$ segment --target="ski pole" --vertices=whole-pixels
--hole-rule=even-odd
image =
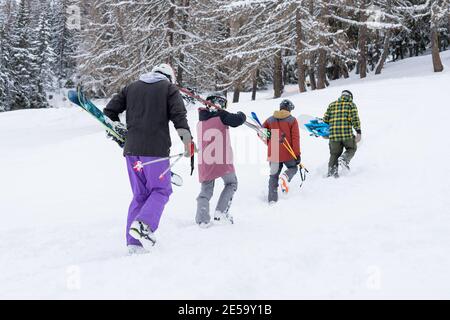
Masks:
[[[295,160],[298,160],[298,158],[295,154],[293,149],[287,139],[288,138],[284,138],[283,146],[286,148],[289,153],[293,156]],[[305,166],[301,163],[299,165],[300,168],[305,170],[308,174],[309,172]]]
[[[181,153],[179,154],[167,157],[154,160],[143,163],[140,161],[138,161],[134,164],[133,169],[137,172],[141,172],[145,166],[151,165],[157,163],[172,159],[178,157],[185,155],[183,154],[185,153]]]
[[[163,180],[165,175],[175,166],[175,164],[183,158],[184,154],[180,154],[176,160],[171,164],[170,165],[159,177],[159,180]]]

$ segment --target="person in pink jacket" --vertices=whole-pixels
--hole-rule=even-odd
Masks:
[[[211,225],[210,202],[214,192],[215,180],[221,178],[224,182],[225,186],[222,192],[215,210],[214,220],[218,222],[233,223],[233,219],[229,211],[238,184],[233,163],[233,153],[230,142],[229,127],[238,127],[245,123],[246,119],[246,115],[241,112],[233,114],[226,111],[227,101],[224,97],[217,95],[210,95],[206,100],[221,108],[208,107],[199,109],[199,122],[197,127],[199,156],[199,178],[201,185],[201,192],[197,199],[197,207],[196,222],[201,228],[206,228]]]

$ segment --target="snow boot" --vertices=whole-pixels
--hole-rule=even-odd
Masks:
[[[197,225],[202,229],[207,229],[211,227],[211,223],[207,223],[204,222],[200,223]]]
[[[146,250],[149,250],[155,245],[156,241],[155,237],[153,233],[150,229],[149,226],[142,222],[138,221],[134,221],[131,226],[129,232],[130,236],[139,241]]]
[[[339,166],[343,169],[347,171],[350,171],[350,167],[348,162],[342,157],[340,157],[338,161],[339,162]]]
[[[234,220],[231,214],[227,213],[223,213],[219,211],[216,211],[215,213],[214,220],[219,223],[228,224],[234,224]]]
[[[135,255],[140,255],[147,254],[149,251],[142,247],[143,246],[133,245],[129,245],[127,246],[128,250],[128,253],[130,256]]]
[[[282,193],[287,195],[289,192],[289,179],[287,175],[285,174],[281,174],[279,180],[281,181],[279,182],[281,189]]]

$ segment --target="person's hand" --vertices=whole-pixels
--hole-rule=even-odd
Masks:
[[[198,150],[194,142],[191,142],[184,145],[185,149],[184,157],[189,158],[190,158],[196,153],[194,152],[198,152]]]
[[[127,133],[127,128],[126,124],[123,124],[123,123],[119,121],[116,121],[112,123],[112,126],[115,132],[116,132],[121,136],[126,137]]]
[[[266,134],[262,132],[258,132],[257,134],[260,139],[264,142],[267,142],[267,136]]]
[[[265,128],[261,128],[258,132],[258,136],[261,136],[259,137],[266,139],[264,140],[269,140],[271,136],[271,132],[270,130]]]
[[[298,167],[301,163],[301,155],[298,155],[296,160],[296,164]]]
[[[177,133],[178,133],[184,145],[185,153],[184,151],[184,156],[189,158],[193,156],[196,150],[196,148],[191,135],[190,131],[186,129],[180,128],[181,129],[177,129]]]
[[[247,121],[247,117],[246,114],[240,111],[236,113],[242,117],[240,118],[243,118],[245,123],[246,119]]]
[[[362,139],[362,135],[361,134],[357,134],[355,140],[356,143],[360,143]]]

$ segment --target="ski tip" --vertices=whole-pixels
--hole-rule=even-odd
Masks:
[[[262,124],[259,119],[256,113],[255,112],[251,112],[252,117],[261,127],[262,125]]]
[[[75,90],[69,90],[68,93],[68,99],[73,103],[78,105],[79,106],[81,105],[78,97],[78,92]]]

